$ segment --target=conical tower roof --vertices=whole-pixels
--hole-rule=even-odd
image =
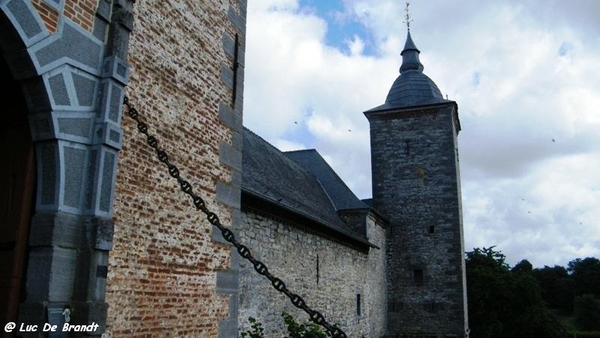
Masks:
[[[394,82],[388,94],[384,104],[369,111],[375,111],[433,104],[447,102],[451,102],[444,99],[437,85],[428,77],[423,72],[424,67],[420,61],[419,56],[420,52],[413,41],[409,30],[403,51],[401,52],[402,60],[402,64],[400,68],[400,74]]]

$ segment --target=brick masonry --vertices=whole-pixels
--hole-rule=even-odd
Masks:
[[[110,255],[107,291],[108,315],[106,337],[130,335],[232,337],[237,335],[237,269],[231,261],[231,247],[214,238],[212,227],[201,213],[196,211],[149,147],[131,120],[123,119],[124,143],[119,158],[119,171],[116,184],[114,248]],[[129,64],[131,73],[127,94],[151,127],[151,131],[197,193],[206,199],[209,208],[219,215],[223,224],[233,224],[239,214],[239,174],[241,170],[241,147],[235,134],[241,130],[241,104],[236,106],[232,97],[235,72],[243,80],[241,68],[234,72],[235,36],[238,36],[238,49],[242,49],[243,35],[232,22],[231,16],[244,17],[245,8],[236,1],[225,3],[218,1],[171,1],[149,2],[139,1],[134,8],[135,25],[130,38]],[[239,125],[221,121],[220,112],[223,106],[229,107],[229,116],[239,116]],[[226,46],[224,41],[232,41],[234,46]]]
[[[227,225],[238,223],[241,168],[241,129],[246,1],[162,1],[152,5],[139,0],[134,11],[129,0],[1,0],[0,43],[7,63],[24,89],[28,103],[33,138],[37,149],[38,184],[35,215],[32,222],[31,251],[27,276],[27,299],[20,307],[19,320],[38,325],[48,320],[46,313],[61,313],[66,307],[72,311],[72,323],[100,322],[100,329],[94,335],[127,336],[134,334],[161,336],[210,336],[231,337],[237,335],[237,267],[231,260],[231,250],[200,215],[189,207],[189,203],[137,133],[132,122],[121,118],[125,86],[129,85],[128,94],[154,128],[154,133],[190,182]]]
[[[368,217],[367,230],[370,241],[382,249],[371,248],[367,253],[358,251],[339,243],[315,234],[309,233],[284,220],[273,217],[263,212],[243,209],[240,233],[242,241],[252,249],[253,255],[267,265],[271,273],[285,281],[287,287],[304,298],[308,305],[324,314],[330,323],[339,324],[350,337],[380,337],[385,334],[386,284],[384,269],[385,265],[385,229],[372,217]],[[250,263],[242,261],[240,279],[240,325],[243,330],[249,329],[248,317],[253,317],[263,324],[266,337],[279,337],[287,334],[281,315],[283,311],[293,314],[300,322],[308,320],[308,316],[302,311],[295,308],[287,297],[273,289],[268,279],[257,274]],[[360,295],[361,303],[360,315],[357,314],[357,295]]]

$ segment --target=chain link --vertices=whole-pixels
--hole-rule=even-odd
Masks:
[[[148,133],[148,125],[141,121],[138,110],[130,103],[128,96],[124,97],[124,104],[127,108],[127,115],[131,117],[137,124],[138,131],[146,136],[147,142],[150,147],[154,149],[159,160],[167,166],[169,174],[178,181],[181,190],[191,197],[194,206],[205,214],[208,221],[219,229],[224,239],[234,245],[241,257],[251,262],[256,272],[270,280],[273,287],[278,291],[286,295],[290,300],[293,305],[307,313],[312,321],[326,329],[333,337],[340,338],[346,338],[347,336],[340,328],[327,322],[324,316],[319,312],[310,308],[302,297],[290,291],[282,280],[272,275],[265,264],[253,257],[248,247],[239,243],[231,230],[221,224],[219,217],[208,209],[204,200],[193,191],[192,185],[181,177],[179,169],[169,161],[169,158],[166,152],[158,146],[158,140],[152,135]]]

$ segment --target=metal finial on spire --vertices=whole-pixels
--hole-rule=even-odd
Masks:
[[[405,19],[403,22],[407,24],[407,28],[409,32],[410,30],[410,22],[414,21],[411,18],[409,11],[410,2],[408,1],[407,0],[405,10],[406,14],[405,15]]]

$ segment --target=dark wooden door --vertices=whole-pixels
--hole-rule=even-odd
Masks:
[[[0,254],[0,302],[1,310],[0,324],[16,320],[18,306],[20,299],[22,281],[26,259],[27,242],[31,218],[34,184],[35,180],[34,153],[33,148],[29,134],[28,125],[14,126],[2,131],[0,137]]]
[[[4,60],[0,56],[0,87],[4,91],[2,107],[0,105],[0,321],[2,325],[11,321],[16,321],[23,288],[24,275],[26,271],[28,237],[33,209],[35,182],[35,160],[34,149],[30,134],[26,104],[19,85],[13,79]]]

